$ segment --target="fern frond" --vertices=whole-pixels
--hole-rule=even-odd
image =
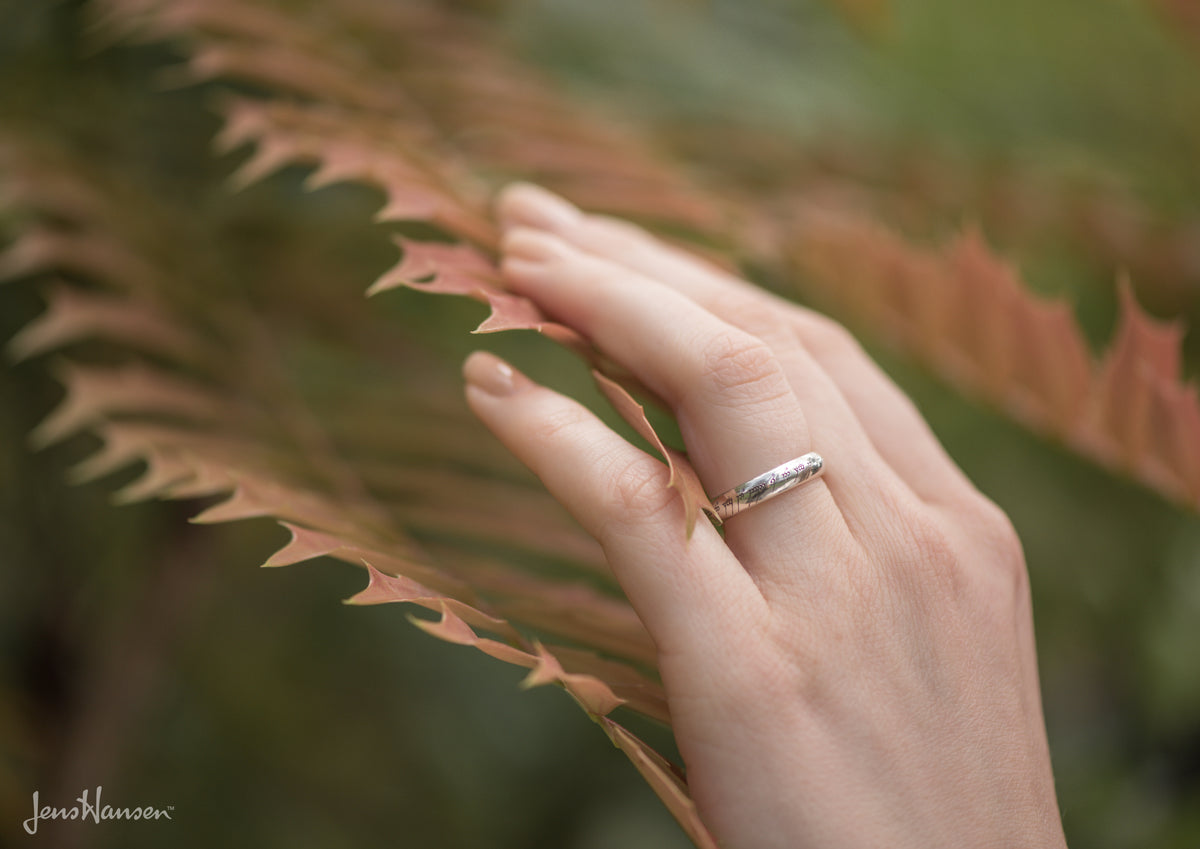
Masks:
[[[1125,474],[1177,501],[1195,505],[1196,479],[1188,464],[1194,389],[1161,375],[1152,380],[1155,415],[1170,414],[1165,441],[1135,439],[1116,431],[1130,427],[1103,413],[1105,388],[1069,307],[1045,304],[973,234],[967,234],[944,253],[930,253],[879,227],[832,214],[809,216],[793,230],[741,193],[701,195],[628,136],[615,141],[603,128],[576,115],[468,21],[426,9],[417,28],[389,33],[412,64],[373,56],[375,74],[360,74],[362,88],[377,85],[395,95],[386,119],[347,112],[334,119],[325,106],[234,101],[222,144],[253,143],[256,151],[243,168],[243,178],[255,178],[288,164],[312,164],[317,185],[344,178],[379,187],[388,199],[380,218],[428,220],[484,250],[400,242],[412,254],[374,285],[373,292],[399,285],[473,297],[492,305],[493,315],[479,331],[533,327],[587,356],[593,356],[573,332],[545,320],[532,305],[506,294],[494,270],[486,271],[496,235],[487,218],[486,195],[474,173],[527,177],[553,184],[568,178],[567,194],[674,229],[702,233],[709,242],[727,241],[719,222],[744,222],[733,242],[765,268],[795,259],[809,274],[810,295],[851,320],[861,320],[976,397],[1111,470]],[[224,72],[270,87],[270,73],[254,67],[253,51],[246,51],[246,61]],[[316,73],[306,95],[327,104],[339,97]],[[477,58],[488,73],[465,72],[452,59]],[[600,196],[617,187],[628,206],[616,210]],[[519,139],[522,151],[535,151],[522,160],[495,139]],[[671,203],[643,205],[640,187]],[[691,512],[708,505],[688,488]],[[372,13],[373,4],[361,2],[350,16]],[[432,33],[446,33],[448,41],[431,47]],[[333,60],[319,51],[311,56],[316,65]],[[298,51],[307,42],[297,37],[288,42]],[[203,44],[208,34],[189,32]]]
[[[855,219],[809,216],[792,256],[812,294],[917,358],[967,394],[984,399],[1032,429],[1052,437],[1086,457],[1118,473],[1125,474],[1193,509],[1200,509],[1200,469],[1195,461],[1200,440],[1200,410],[1195,386],[1181,383],[1181,325],[1156,323],[1139,308],[1127,284],[1121,287],[1120,318],[1114,341],[1100,358],[1093,358],[1067,304],[1034,297],[1009,265],[994,256],[977,233],[969,233],[940,250],[921,250],[875,224]]]
[[[615,213],[706,244],[727,244],[733,221],[755,222],[734,235],[734,246],[769,269],[802,270],[811,295],[898,344],[957,386],[1078,452],[1193,507],[1200,505],[1200,415],[1194,387],[1181,382],[1178,329],[1152,323],[1125,292],[1117,337],[1105,355],[1093,358],[1068,307],[1041,301],[972,233],[942,250],[927,250],[873,224],[820,215],[783,227],[746,192],[712,193],[643,138],[562,98],[473,18],[433,4],[347,0],[320,10],[265,0],[96,0],[100,28],[115,36],[177,43],[185,62],[171,77],[177,82],[232,81],[239,93],[222,97],[221,150],[251,149],[233,181],[245,187],[291,165],[310,168],[309,189],[349,181],[383,192],[377,222],[403,227],[400,262],[374,282],[372,294],[399,287],[471,298],[491,308],[477,332],[533,328],[573,350],[593,365],[600,388],[630,425],[663,455],[688,509],[689,528],[709,502],[685,459],[658,439],[635,398],[646,393],[570,329],[551,322],[530,302],[506,291],[494,259],[499,235],[488,206],[495,185],[517,177],[545,183],[588,209]],[[0,148],[9,204],[29,220],[0,260],[0,277],[83,280],[82,289],[54,284],[47,313],[10,344],[14,355],[27,358],[65,349],[65,400],[34,435],[43,445],[91,429],[104,444],[74,475],[89,480],[141,462],[145,472],[117,493],[117,500],[221,498],[195,518],[202,523],[266,516],[284,524],[292,538],[267,564],[286,565],[325,555],[367,569],[370,582],[354,603],[405,602],[438,614],[417,624],[433,635],[531,670],[528,685],[555,683],[571,694],[633,762],[699,845],[712,846],[677,771],[611,717],[618,707],[669,721],[649,637],[609,574],[600,550],[544,493],[493,451],[467,415],[397,369],[378,384],[358,372],[317,405],[296,387],[290,356],[310,355],[306,333],[329,322],[362,335],[358,366],[384,352],[404,363],[395,329],[377,309],[283,265],[238,271],[225,289],[196,244],[180,246],[184,262],[164,263],[157,245],[176,245],[185,214],[169,205],[127,231],[111,184],[95,184],[16,145]],[[259,293],[284,321],[258,321],[252,298],[236,290],[244,279],[279,288]],[[103,367],[80,352],[84,342],[108,345]],[[207,309],[195,293],[207,287],[220,294]]]
[[[119,214],[98,190],[92,205],[62,226],[52,197],[31,197],[23,207],[28,235],[16,240],[6,268],[25,279],[70,277],[47,290],[48,310],[10,343],[10,351],[25,358],[59,352],[64,398],[32,435],[36,445],[51,445],[86,430],[100,437],[101,447],[74,469],[74,480],[93,480],[140,463],[144,471],[113,496],[119,504],[148,499],[218,499],[192,519],[201,524],[256,518],[274,518],[290,531],[291,540],[266,562],[276,567],[327,556],[367,569],[369,583],[350,603],[407,602],[436,612],[438,620],[413,620],[425,632],[530,670],[523,686],[554,684],[564,688],[650,776],[665,763],[608,715],[619,707],[669,724],[665,695],[657,678],[654,644],[614,581],[598,545],[488,441],[460,403],[451,409],[391,374],[387,391],[404,402],[387,413],[388,433],[363,434],[361,428],[383,414],[370,381],[353,381],[332,406],[311,407],[287,391],[288,377],[275,371],[258,325],[216,298],[201,312],[183,308],[192,298],[167,271],[150,262],[126,266],[107,257],[146,255],[138,241],[105,228]],[[419,289],[445,290],[492,300],[510,296],[498,288],[493,259],[466,245],[405,243],[404,273],[391,275]],[[702,845],[710,845],[680,783],[665,783],[669,807],[692,814],[682,825]],[[88,345],[105,345],[104,365],[89,362]],[[362,328],[372,322],[370,304],[358,301]],[[136,269],[136,286],[121,285],[125,267]],[[514,325],[514,315],[501,306],[494,315]],[[275,347],[293,344],[275,332]],[[28,250],[27,244],[48,244],[50,249]],[[159,208],[165,226],[172,211]],[[154,241],[152,226],[140,234]]]

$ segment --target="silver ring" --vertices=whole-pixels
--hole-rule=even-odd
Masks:
[[[823,460],[819,454],[811,452],[781,465],[719,495],[712,499],[712,506],[723,522],[745,509],[759,504],[821,475],[823,471]]]

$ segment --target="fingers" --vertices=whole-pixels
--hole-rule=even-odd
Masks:
[[[949,457],[915,407],[840,325],[816,313],[773,296],[649,235],[632,224],[599,216],[586,215],[562,199],[533,185],[518,184],[505,191],[498,210],[507,226],[538,227],[553,232],[575,246],[663,282],[742,329],[759,336],[778,348],[781,330],[786,328],[828,378],[851,412],[880,456],[918,497],[933,504],[956,505],[977,492]],[[793,375],[793,386],[800,382],[801,375]]]
[[[796,305],[789,305],[790,319],[806,348],[836,384],[881,455],[922,500],[934,505],[954,507],[979,496],[974,486],[949,456],[914,404],[867,354],[849,332],[839,324],[817,313]]]
[[[779,360],[761,340],[731,326],[680,293],[656,281],[574,249],[554,236],[522,229],[506,236],[504,269],[512,289],[535,300],[549,315],[581,332],[672,405],[698,475],[713,495],[811,450],[827,455],[840,455],[842,435],[830,429],[814,434]],[[834,500],[837,477],[827,476],[739,516],[729,527],[727,541],[753,572],[779,561],[778,547],[792,547],[809,561],[824,554],[823,546],[811,547],[814,536],[830,544],[849,536],[844,512]],[[865,478],[852,474],[841,477],[842,487],[862,487]],[[795,521],[797,514],[805,517],[802,529]]]
[[[514,184],[503,192],[498,203],[498,211],[506,230],[522,227],[553,233],[585,252],[612,260],[682,291],[709,308],[716,297],[729,298],[741,295],[750,298],[765,294],[758,288],[725,272],[693,255],[664,243],[635,225],[622,220],[584,213],[560,197],[532,184]]]
[[[762,596],[711,525],[699,522],[690,541],[685,537],[682,501],[667,485],[667,467],[625,441],[581,405],[529,380],[494,356],[482,352],[472,355],[464,365],[468,402],[475,413],[506,446],[541,479],[553,496],[600,542],[618,579],[659,645],[685,645],[696,638],[695,630],[709,633],[727,628],[741,628],[761,614]]]

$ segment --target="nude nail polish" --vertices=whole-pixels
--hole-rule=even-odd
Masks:
[[[509,209],[510,217],[506,222],[509,227],[526,226],[553,231],[560,228],[569,226],[579,221],[581,214],[577,208],[564,199],[539,187],[531,185],[523,185],[520,189]]]
[[[468,384],[494,397],[503,397],[513,394],[517,387],[517,374],[514,369],[502,360],[487,352],[476,352],[464,363],[464,377]]]

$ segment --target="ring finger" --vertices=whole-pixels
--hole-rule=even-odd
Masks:
[[[674,410],[694,465],[710,492],[720,492],[792,458],[823,447],[814,444],[806,418],[777,357],[764,342],[724,322],[683,295],[662,284],[583,253],[550,235],[517,229],[506,236],[504,268],[514,290],[534,300],[553,317],[579,330],[666,400]],[[817,480],[782,499],[766,503],[731,522],[727,540],[751,571],[765,575],[782,547],[809,552],[815,535],[829,542],[852,543],[846,523],[829,487]],[[806,546],[798,547],[797,510],[805,519],[802,531]]]

